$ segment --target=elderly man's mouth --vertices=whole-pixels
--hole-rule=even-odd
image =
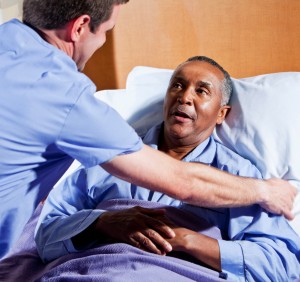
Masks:
[[[172,115],[174,116],[176,120],[182,122],[186,122],[192,120],[194,120],[192,116],[189,114],[185,112],[181,111],[175,111]]]

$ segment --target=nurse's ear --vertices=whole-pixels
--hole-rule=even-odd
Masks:
[[[89,15],[83,15],[69,22],[67,26],[67,29],[69,40],[73,42],[77,42],[85,36],[85,34],[90,32],[90,28],[89,24],[91,20]]]

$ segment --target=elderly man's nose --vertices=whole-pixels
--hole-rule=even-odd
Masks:
[[[193,95],[193,90],[191,89],[185,89],[187,90],[183,91],[182,92],[178,97],[177,101],[183,104],[191,104]]]

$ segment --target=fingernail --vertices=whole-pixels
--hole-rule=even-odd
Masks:
[[[174,231],[175,230],[170,229],[172,230],[169,232],[171,238],[174,238],[176,235]]]
[[[173,251],[172,250],[172,246],[169,244],[166,245],[167,248],[165,249],[169,252]]]

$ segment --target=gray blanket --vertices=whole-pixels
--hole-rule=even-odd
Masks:
[[[13,251],[4,259],[0,263],[0,281],[71,281],[131,281],[129,282],[140,281],[146,282],[151,281],[177,281],[175,282],[196,281],[210,282],[215,281],[224,281],[221,274],[195,262],[187,261],[187,257],[183,254],[177,253],[176,256],[162,256],[143,251],[124,243],[101,245],[95,248],[81,252],[66,255],[47,264],[43,264],[38,255],[35,245],[33,237],[35,226],[42,207],[40,204],[31,219],[26,226],[24,231],[20,239],[17,243]],[[204,219],[198,218],[191,214],[183,210],[170,207],[166,207],[156,203],[132,200],[112,200],[100,204],[102,208],[107,208],[111,210],[117,210],[138,205],[148,208],[166,208],[168,216],[179,225],[201,232],[215,238],[220,238],[220,230],[207,223]]]

